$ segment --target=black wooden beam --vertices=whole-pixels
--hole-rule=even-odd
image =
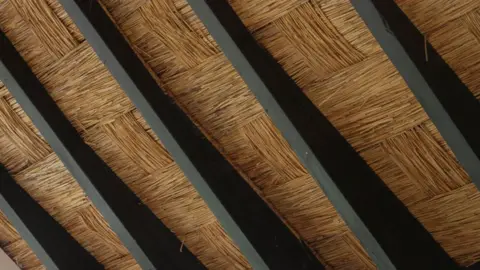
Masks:
[[[469,175],[476,186],[480,189],[480,103],[444,60],[426,40],[424,36],[401,10],[393,0],[351,0],[352,4],[399,72],[424,109]]]
[[[231,237],[255,269],[323,269],[323,267],[308,248],[296,237],[230,164],[203,135],[190,119],[160,87],[97,1],[61,0],[60,2],[104,63],[139,110],[160,139]]]
[[[87,195],[99,210],[133,256],[143,269],[205,269],[190,251],[184,248],[183,252],[179,252],[181,243],[176,237],[138,198],[127,186],[95,153],[82,139],[41,84],[4,34],[0,32],[0,80],[4,83],[59,157],[66,167],[76,179]]]
[[[96,261],[82,246],[33,199],[20,187],[10,175],[4,166],[0,163],[0,210],[4,213],[15,228],[45,266],[49,269],[75,269],[79,270],[90,269],[103,269],[103,266]]]
[[[222,49],[294,150],[299,158],[322,188],[330,200],[380,269],[459,269],[455,263],[393,193],[388,188],[326,118],[302,92],[296,84],[266,50],[260,47],[227,2],[226,0],[188,0],[190,5],[205,25]]]

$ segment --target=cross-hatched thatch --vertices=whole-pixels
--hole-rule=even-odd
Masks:
[[[450,255],[461,265],[467,266],[480,259],[478,214],[480,203],[478,192],[404,82],[347,0],[278,1],[232,0],[231,5],[255,37],[277,60],[304,91]],[[316,254],[322,263],[335,269],[371,269],[376,267],[312,178],[298,160],[260,105],[219,49],[185,1],[163,0],[103,0],[102,2],[136,51],[157,75],[159,83],[178,103],[214,144],[292,229]],[[250,266],[202,200],[58,3],[53,0],[1,0],[0,5],[0,27],[17,48],[65,114],[85,140],[98,154],[209,269],[244,269]],[[138,265],[50,148],[4,86],[0,91],[0,162],[7,166],[19,184],[77,239],[84,247],[109,269],[139,269]],[[477,95],[480,39],[480,2],[472,0],[436,1],[397,0],[397,2],[473,93]],[[43,269],[41,264],[5,218],[0,215],[0,246],[24,269]]]

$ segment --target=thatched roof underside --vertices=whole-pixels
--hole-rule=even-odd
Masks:
[[[466,266],[480,260],[480,195],[404,82],[347,0],[230,0],[231,4],[258,41],[277,59],[308,96],[339,130],[449,254],[460,264]],[[214,144],[292,229],[315,253],[324,264],[336,269],[371,269],[376,267],[316,183],[301,164],[252,94],[184,0],[101,0],[136,51],[157,75],[159,83],[178,103]],[[0,0],[0,27],[15,45],[65,114],[85,140],[98,154],[206,266],[212,269],[246,269],[250,266],[203,201],[56,0]],[[3,86],[0,90],[0,161],[10,169],[16,181],[58,221],[63,225],[74,238],[108,269],[136,269],[140,268],[10,94]],[[480,17],[480,0],[397,0],[400,6],[451,66],[475,95],[480,95]],[[43,269],[42,265],[4,216],[0,213],[0,245],[23,269]]]

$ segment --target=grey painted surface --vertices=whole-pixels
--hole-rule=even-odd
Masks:
[[[0,250],[0,269],[5,270],[20,270],[20,269],[6,253],[1,249]]]

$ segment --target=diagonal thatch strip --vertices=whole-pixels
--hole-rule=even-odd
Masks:
[[[45,266],[54,269],[103,269],[103,266],[96,261],[92,256],[75,241],[71,235],[67,232],[33,199],[20,187],[10,175],[4,166],[0,163],[0,208],[2,212],[6,213],[9,219],[41,260]],[[2,262],[2,267],[5,267],[4,262]]]
[[[204,267],[188,249],[181,253],[176,252],[180,242],[176,237],[135,195],[94,152],[82,139],[54,102],[52,98],[32,72],[2,31],[0,33],[1,45],[0,78],[9,90],[16,98],[65,165],[77,180],[80,185],[107,219],[110,224],[142,267],[147,268],[175,267],[197,269],[204,269]]]
[[[298,157],[323,189],[336,208],[362,243],[379,268],[409,269],[413,267],[432,268],[460,269],[455,263],[376,175],[372,171],[332,125],[325,118],[264,49],[260,48],[227,2],[219,0],[211,2],[205,1],[189,1],[192,7],[210,31],[228,57],[295,151]],[[339,51],[334,55],[341,55],[342,46],[338,45]],[[320,64],[327,69],[334,69],[328,65]],[[305,40],[312,39],[306,35]]]
[[[471,183],[435,196],[418,188],[420,174],[404,169],[405,156],[418,168],[426,166],[429,179],[445,184],[445,173],[456,183],[470,183],[465,173],[414,97],[347,0],[230,0],[231,4],[257,39],[277,60],[317,106],[339,130],[456,261],[465,266],[480,260],[479,234],[480,224],[474,212],[479,208],[478,192]],[[260,190],[263,195],[327,265],[335,269],[374,269],[366,255],[309,174],[293,179],[284,165],[299,163],[288,144],[275,142],[283,139],[231,65],[218,53],[193,68],[186,67],[177,59],[187,52],[180,46],[168,47],[157,34],[164,26],[147,24],[141,16],[146,2],[169,2],[173,12],[187,24],[181,31],[194,31],[196,39],[209,42],[218,47],[186,2],[181,0],[102,0],[133,47],[156,73],[160,82],[235,167]],[[57,16],[80,45],[57,62],[29,25],[29,17],[23,17],[8,0],[2,0],[0,6],[0,26],[8,35],[44,84],[48,80],[47,89],[83,137],[108,164],[184,242],[210,269],[245,269],[249,266],[230,239],[223,234],[211,234],[220,228],[212,214],[175,164],[164,167],[157,162],[142,165],[132,160],[131,145],[136,145],[137,140],[131,140],[128,148],[106,133],[104,126],[131,112],[128,122],[120,121],[123,131],[139,125],[149,137],[147,147],[155,150],[159,145],[158,140],[106,70],[56,0],[46,0],[54,15],[38,10],[36,16]],[[105,222],[55,156],[50,153],[31,165],[25,161],[30,159],[15,146],[21,142],[12,140],[3,133],[4,127],[0,124],[0,160],[16,173],[15,179],[85,247],[109,269],[139,269],[129,253],[121,253],[119,246],[109,247],[110,235],[92,231],[83,217],[94,214],[108,228]],[[474,94],[479,94],[480,41],[476,34],[479,0],[398,0],[397,2]],[[0,245],[25,269],[40,269],[40,264],[22,240],[10,230],[5,220],[0,218]],[[321,62],[322,52],[335,50],[337,42],[350,44],[363,55],[363,59],[345,68],[337,64],[342,69],[323,72],[312,68],[312,62]],[[9,107],[33,132],[39,134],[5,87],[0,87],[0,95]],[[303,11],[310,10],[310,4],[319,15],[314,19],[324,18],[324,25],[334,27],[310,29],[314,24],[299,11],[286,20],[279,20],[298,8]],[[409,144],[392,147],[385,139],[405,138],[403,133],[408,133]],[[293,31],[309,31],[308,37],[320,41],[314,42],[292,38]],[[264,139],[252,138],[252,130],[259,124],[268,127],[268,133],[258,133]],[[430,160],[436,160],[441,151],[440,164],[450,164],[446,172],[430,164]],[[325,34],[336,30],[335,42],[323,43]],[[141,150],[146,138],[142,135],[137,150],[141,156],[147,156],[148,151]],[[429,140],[428,147],[416,152],[414,146]],[[290,22],[289,33],[278,27]],[[154,174],[144,171],[155,163]],[[149,193],[149,182],[157,187]],[[164,183],[177,188],[171,192]],[[264,153],[278,153],[283,155],[268,156]],[[303,197],[299,193],[303,190],[309,191]],[[438,206],[438,211],[429,211],[434,206]],[[37,147],[29,145],[30,153]],[[46,29],[54,24],[42,24]],[[160,193],[162,200],[154,200]],[[302,52],[296,49],[302,45]]]
[[[297,268],[314,269],[323,269],[322,265],[314,256],[277,216],[255,191],[214,147],[169,96],[164,93],[143,63],[137,56],[100,4],[96,2],[86,2],[75,0],[60,0],[62,4],[77,24],[104,63],[109,69],[150,125],[155,133],[162,140],[169,151],[212,210],[227,232],[237,244],[254,268],[265,269],[271,268],[280,269],[293,269]],[[188,59],[204,57],[204,55],[188,55]],[[163,10],[168,11],[171,6],[163,4]],[[172,19],[171,24],[179,24],[180,21]],[[161,6],[155,6],[153,10],[162,9]]]
[[[480,114],[480,104],[466,86],[430,44],[427,39],[413,24],[393,0],[379,1],[363,1],[352,0],[352,4],[371,30],[373,34],[398,70],[427,113],[435,124],[459,160],[465,168],[474,183],[480,188],[480,141],[476,139],[480,137],[480,128],[477,124],[476,116]]]
[[[163,188],[162,167],[153,168],[157,176],[151,178],[148,172],[137,166],[125,154],[128,150],[114,145],[101,129],[103,125],[113,121],[124,113],[132,112],[135,117],[121,124],[120,128],[142,124],[142,131],[147,135],[149,131],[135,112],[131,111],[133,107],[128,101],[108,74],[87,44],[85,42],[53,65],[37,74],[55,99],[73,123],[86,138],[87,142],[109,163],[122,178],[133,185],[131,181],[149,178],[149,182],[137,185],[137,191],[147,193],[140,197],[145,200],[151,183],[156,183]],[[51,213],[62,213],[54,215],[78,240],[108,268],[133,268],[138,267],[129,253],[125,253],[125,248],[113,248],[105,243],[111,243],[109,234],[100,233],[85,225],[83,211],[84,207],[90,203],[54,156],[48,156],[28,168],[25,177],[17,177],[21,183],[29,183],[27,191],[35,193],[35,199],[49,206],[47,210]],[[239,253],[227,237],[216,243],[215,247],[198,243],[196,236],[201,232],[208,233],[216,220],[195,191],[191,187],[181,173],[176,173],[174,178],[167,178],[175,186],[180,184],[178,193],[170,193],[176,199],[165,205],[161,200],[150,200],[148,204],[161,219],[166,217],[169,226],[185,243],[185,247],[195,246],[195,252],[208,266],[215,265],[223,268],[230,266],[230,258],[219,254],[221,250]],[[6,22],[12,22],[11,17],[18,22],[12,30],[22,34],[27,40],[19,45],[24,46],[23,54],[32,52],[36,53],[33,61],[41,59],[43,46],[29,30],[21,29],[22,21],[8,3],[1,7],[5,9],[1,14]],[[21,165],[26,156],[15,151],[15,143],[1,134],[2,149],[7,155],[0,155],[10,168],[16,168],[16,173],[29,165]],[[8,95],[4,97],[12,111],[22,119],[32,130],[36,130],[12,97]],[[7,249],[19,259],[19,264],[32,265],[37,262],[16,252],[8,247],[14,247],[16,242],[7,242]],[[153,137],[148,137],[147,150],[160,146]],[[88,211],[101,220],[104,227],[110,229],[97,211]],[[189,190],[183,197],[177,197],[179,193],[184,193],[183,186]],[[199,211],[186,212],[177,206]],[[38,185],[34,184],[39,175],[43,176]],[[6,33],[16,39],[15,32],[10,31]],[[69,201],[73,194],[73,198],[82,198],[83,200]],[[79,100],[90,100],[79,106]],[[168,156],[163,160],[172,160]],[[29,149],[36,149],[32,144]],[[119,237],[115,236],[117,243]]]

